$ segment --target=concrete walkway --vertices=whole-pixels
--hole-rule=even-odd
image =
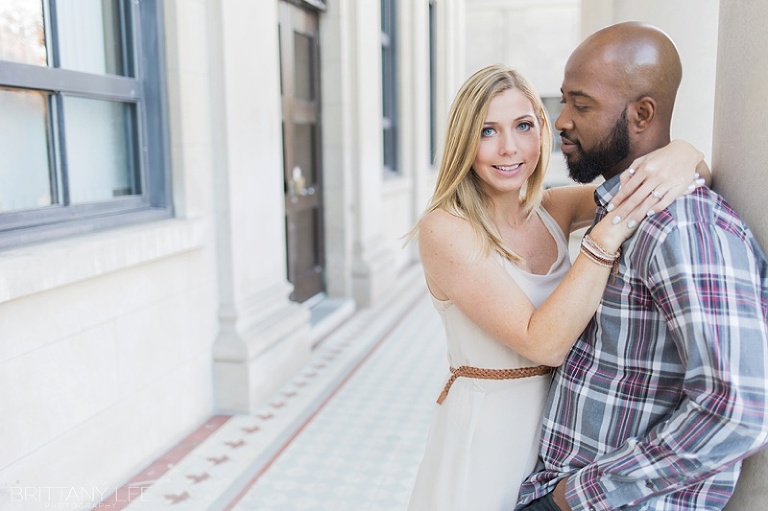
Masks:
[[[447,375],[443,329],[427,294],[420,269],[414,268],[401,278],[398,287],[376,307],[359,311],[317,345],[310,362],[254,415],[214,416],[99,505],[104,509],[151,510],[247,510],[251,511],[350,510],[405,510],[422,453],[435,401]]]

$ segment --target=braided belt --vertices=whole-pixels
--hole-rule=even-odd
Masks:
[[[436,403],[440,404],[444,401],[454,381],[459,377],[465,377],[477,379],[502,380],[506,380],[526,378],[550,373],[552,368],[545,365],[538,366],[513,369],[487,369],[468,366],[461,366],[457,368],[449,368],[452,374],[438,398]]]

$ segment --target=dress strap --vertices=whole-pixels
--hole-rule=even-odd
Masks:
[[[452,374],[448,380],[443,390],[437,400],[437,404],[442,404],[455,380],[459,377],[465,377],[477,379],[506,380],[525,378],[547,374],[553,370],[550,366],[542,365],[537,366],[512,369],[488,369],[469,366],[461,366],[457,368],[449,368]]]

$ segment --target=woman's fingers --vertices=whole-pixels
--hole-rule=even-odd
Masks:
[[[631,173],[627,171],[620,176],[621,187],[619,191],[610,202],[609,211],[621,206],[625,214],[634,209],[640,204],[645,204],[648,208],[645,212],[649,216],[667,207],[677,198],[683,195],[691,193],[696,187],[705,185],[705,180],[699,177],[698,173],[692,173],[688,180],[673,179],[662,177],[660,173],[650,174],[642,170],[636,170]]]
[[[696,170],[702,162],[703,154],[686,142],[675,140],[666,146],[645,155],[633,161],[630,169],[621,175],[621,189],[610,203],[616,208],[624,202],[631,199],[630,206],[634,207],[649,195],[662,202],[663,206],[659,207],[654,206],[654,211],[659,211],[670,204],[677,197],[691,192],[695,187],[704,184]],[[673,197],[667,197],[671,193]]]

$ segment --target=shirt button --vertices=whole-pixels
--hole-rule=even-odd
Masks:
[[[645,486],[649,489],[654,489],[654,485],[651,481],[647,481]]]

